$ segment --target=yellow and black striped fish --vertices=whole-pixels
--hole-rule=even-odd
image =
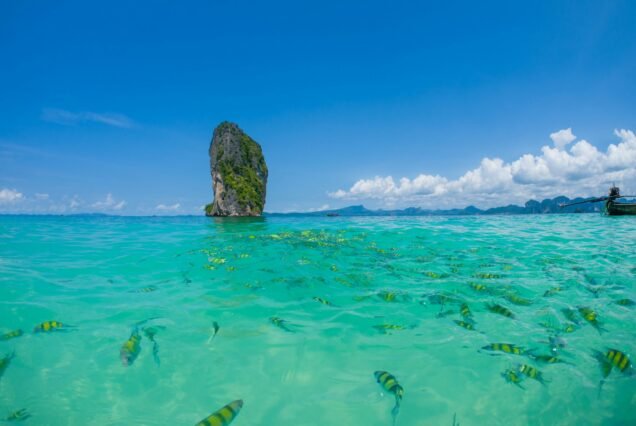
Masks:
[[[490,291],[488,287],[486,285],[474,282],[470,282],[469,284],[472,289],[478,292],[485,292],[489,293]]]
[[[516,370],[512,369],[508,369],[501,374],[508,383],[512,383],[524,390],[526,389],[521,385],[522,380],[523,382],[523,377],[518,374]]]
[[[6,333],[0,336],[0,341],[5,341],[22,336],[23,335],[23,331],[21,329],[17,329]]]
[[[2,358],[0,358],[0,379],[10,364],[11,360],[15,357],[15,352],[6,355]]]
[[[393,424],[395,425],[397,416],[399,412],[400,406],[404,393],[404,389],[398,382],[395,376],[385,371],[375,371],[374,375],[377,381],[386,392],[391,393],[395,396],[395,405],[391,412],[393,419]]]
[[[470,321],[457,320],[453,320],[457,325],[468,330],[472,331],[476,331],[475,327],[474,326],[474,322]]]
[[[503,297],[510,302],[516,305],[523,306],[528,306],[532,304],[532,301],[528,299],[521,297],[514,293],[506,293]]]
[[[198,422],[195,426],[227,426],[231,424],[233,420],[237,417],[243,405],[243,400],[236,400],[231,402],[209,416],[202,420]]]
[[[615,349],[608,349],[604,354],[599,351],[594,351],[595,358],[601,362],[603,369],[604,377],[608,376],[612,368],[615,367],[619,369],[622,373],[629,374],[632,367],[631,362],[628,356],[623,352],[619,350]],[[603,367],[604,364],[608,367]]]
[[[505,343],[492,343],[481,348],[489,351],[509,353],[507,354],[524,355],[532,353],[526,350],[522,347],[517,346],[513,344]]]
[[[514,319],[515,317],[514,313],[507,308],[501,305],[497,304],[489,304],[488,303],[487,308],[490,312],[498,314],[509,318]]]
[[[331,306],[333,307],[334,306],[331,302],[327,300],[316,296],[316,297],[311,298],[315,301],[324,305]]]
[[[518,371],[527,377],[531,378],[538,381],[542,384],[545,385],[546,383],[541,372],[537,369],[529,365],[525,364],[520,364],[517,368]]]
[[[565,317],[567,319],[573,323],[579,325],[580,323],[579,318],[578,320],[577,314],[575,310],[570,308],[562,308],[561,311]]]
[[[120,356],[123,366],[131,366],[139,354],[141,349],[140,343],[141,341],[141,336],[136,328],[132,333],[128,340],[124,342],[120,350]]]
[[[468,320],[472,318],[473,316],[472,312],[471,312],[469,307],[466,303],[462,303],[460,307],[460,313],[462,317],[466,320]]]
[[[34,333],[43,332],[50,332],[62,330],[63,328],[68,326],[66,326],[58,321],[53,320],[51,321],[46,321],[36,326],[35,326],[33,331]]]
[[[374,325],[373,328],[384,334],[389,334],[390,331],[401,330],[405,330],[406,328],[405,326],[394,324],[385,324],[387,323],[383,324]]]
[[[157,287],[153,285],[152,285],[145,287],[134,290],[134,292],[139,293],[149,293],[153,292],[157,290]]]
[[[396,300],[397,294],[394,292],[382,291],[377,294],[378,297],[383,300],[387,302],[395,302]]]
[[[600,333],[607,330],[603,328],[598,320],[598,314],[592,309],[588,307],[579,307],[578,310],[581,316],[589,323]]]

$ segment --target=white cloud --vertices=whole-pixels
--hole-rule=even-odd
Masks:
[[[178,211],[181,207],[180,203],[176,203],[172,205],[159,204],[154,208],[158,211],[167,212],[173,212]]]
[[[76,125],[85,122],[92,122],[99,123],[115,127],[126,128],[133,127],[134,123],[131,119],[122,114],[112,113],[78,112],[72,112],[67,110],[47,108],[43,110],[42,119],[46,121],[64,125]]]
[[[566,128],[568,129],[563,129],[556,132],[550,134],[550,138],[551,138],[554,144],[558,149],[562,149],[576,139],[576,136],[572,132],[572,128]]]
[[[23,194],[14,189],[4,188],[0,190],[0,204],[12,204],[20,201],[24,199]]]
[[[465,173],[457,179],[453,180],[437,175],[422,174],[413,179],[403,178],[396,182],[391,176],[360,180],[354,183],[349,190],[339,189],[328,194],[332,198],[348,200],[376,200],[384,205],[407,204],[430,208],[439,207],[455,207],[476,204],[486,207],[514,202],[520,203],[532,198],[539,199],[560,195],[575,196],[599,195],[606,192],[609,185],[615,181],[626,192],[636,192],[636,137],[631,130],[615,130],[614,134],[621,140],[618,144],[610,144],[604,153],[587,141],[581,140],[566,148],[575,139],[570,128],[549,135],[556,147],[544,146],[539,155],[527,154],[510,163],[498,158],[484,158],[478,167]]]
[[[120,210],[124,208],[126,204],[126,202],[122,200],[117,202],[113,197],[111,193],[108,193],[105,200],[96,202],[92,204],[92,207],[98,210]]]
[[[48,200],[49,198],[49,194],[43,193],[35,193],[34,196],[36,200],[41,200],[39,201]]]

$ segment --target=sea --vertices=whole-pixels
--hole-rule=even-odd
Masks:
[[[299,426],[636,425],[636,376],[630,362],[636,358],[636,217],[610,217],[598,214],[441,217],[269,217],[250,219],[183,217],[0,216],[0,419],[8,424],[57,425],[194,425],[221,409],[208,424],[240,426]],[[236,400],[232,410],[220,408]]]

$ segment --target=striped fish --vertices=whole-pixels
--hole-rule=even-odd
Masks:
[[[541,372],[537,369],[529,365],[525,364],[520,364],[517,368],[518,371],[527,377],[531,378],[538,381],[545,386],[546,382],[543,377]]]
[[[579,307],[578,310],[581,316],[597,330],[600,334],[604,331],[606,331],[601,325],[598,319],[598,314],[592,309],[588,307]]]
[[[468,321],[468,320],[472,321],[473,314],[472,313],[470,310],[469,306],[465,303],[462,303],[460,309],[460,313],[463,318]]]
[[[233,420],[237,417],[243,405],[243,400],[236,400],[231,402],[209,416],[202,420],[198,422],[195,426],[227,426],[231,424]]]
[[[489,351],[509,353],[507,354],[523,355],[530,354],[531,351],[527,351],[522,347],[517,346],[513,344],[505,343],[492,343],[481,348]]]
[[[391,412],[393,420],[393,425],[395,425],[401,402],[403,397],[404,391],[402,387],[398,382],[395,376],[385,371],[375,371],[374,375],[377,381],[382,387],[386,392],[394,394],[395,398],[395,405]]]
[[[609,348],[604,354],[599,351],[594,351],[593,354],[600,364],[603,376],[599,383],[598,396],[600,397],[602,386],[605,380],[609,375],[613,367],[618,368],[622,373],[632,375],[632,366],[629,357],[623,352],[619,350]]]
[[[498,314],[509,318],[514,319],[515,317],[514,313],[505,307],[501,305],[497,304],[489,304],[488,303],[487,308],[490,312]]]
[[[140,343],[142,338],[137,329],[135,329],[132,333],[128,340],[124,342],[120,350],[120,356],[123,366],[131,366],[139,354],[141,349]]]
[[[280,328],[288,332],[294,332],[296,331],[290,328],[289,329],[289,324],[287,321],[282,319],[278,317],[270,317],[270,322],[279,328]]]
[[[52,320],[50,321],[46,321],[40,324],[35,326],[33,331],[34,333],[59,331],[66,327],[70,327],[58,321]]]
[[[510,302],[516,305],[523,306],[528,306],[532,304],[532,301],[528,299],[521,297],[514,293],[506,293],[503,297]]]
[[[333,307],[334,305],[329,301],[325,299],[318,297],[313,297],[312,299],[315,301],[324,305],[331,306]]]
[[[470,321],[457,320],[453,320],[457,325],[468,330],[472,331],[476,331],[476,329],[474,327],[474,322]]]
[[[21,329],[17,329],[6,333],[0,336],[0,341],[5,341],[22,336],[23,335],[23,331]]]
[[[501,374],[504,379],[509,383],[513,383],[514,384],[522,389],[526,390],[525,389],[521,384],[522,380],[523,382],[523,377],[517,374],[517,371],[513,369],[508,369]]]

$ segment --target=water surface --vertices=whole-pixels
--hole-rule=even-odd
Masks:
[[[636,217],[617,218],[592,215],[389,218],[270,218],[255,220],[227,220],[203,218],[32,217],[0,216],[0,333],[22,328],[24,336],[0,342],[0,357],[15,351],[15,356],[0,378],[0,418],[22,407],[32,415],[23,424],[54,425],[192,425],[234,399],[244,399],[244,407],[232,425],[390,425],[394,399],[375,382],[374,371],[383,369],[395,375],[405,390],[397,425],[451,425],[454,412],[461,425],[636,425],[636,378],[613,369],[598,394],[602,371],[592,352],[613,348],[636,355],[636,307],[617,305],[620,299],[636,300]],[[552,334],[565,346],[556,353],[565,363],[544,365],[529,356],[509,354],[494,355],[480,348],[492,343],[512,343],[540,355],[551,353],[547,340]],[[153,357],[153,343],[144,335],[138,357],[127,367],[120,361],[120,348],[135,329],[143,336],[144,327],[155,327],[158,357]],[[541,371],[546,383],[527,378],[518,386],[505,380],[501,373],[527,363]],[[35,325],[53,319],[74,327],[65,332],[31,333]],[[472,311],[475,331],[459,327],[462,303]],[[596,328],[577,313],[580,306],[596,311],[599,323]],[[502,305],[514,313],[514,319],[488,311],[488,304]],[[285,320],[284,329],[270,322],[271,316]],[[562,310],[571,308],[575,314],[568,320]],[[221,327],[214,338],[214,322]]]

